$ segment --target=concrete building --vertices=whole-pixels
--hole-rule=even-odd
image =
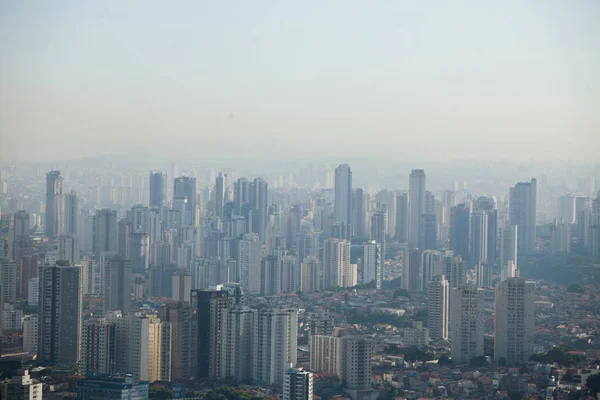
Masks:
[[[571,224],[564,222],[559,222],[555,219],[552,224],[551,229],[551,251],[553,254],[562,253],[566,253],[570,252],[571,248]]]
[[[116,327],[114,323],[110,322],[104,317],[93,316],[92,318],[84,322],[82,327],[81,344],[81,352],[80,373],[83,378],[93,374],[112,374],[116,373],[117,349],[117,342]]]
[[[517,259],[519,254],[517,253],[518,247],[518,225],[511,225],[500,230],[500,267],[504,267],[511,260],[517,268],[518,266]]]
[[[175,199],[186,199],[184,206],[183,215],[181,216],[184,226],[192,227],[192,228],[196,227],[198,221],[197,218],[197,196],[196,179],[191,177],[181,176],[174,179],[173,203],[175,203]]]
[[[455,255],[459,256],[464,260],[468,260],[469,256],[470,222],[471,224],[471,210],[470,205],[462,203],[451,208],[450,223],[450,229],[449,233],[450,237],[450,248],[454,253]]]
[[[168,201],[167,192],[167,173],[160,171],[150,171],[149,176],[149,206],[161,208],[167,206]]]
[[[102,253],[105,252],[118,252],[118,241],[117,218],[117,214],[116,210],[104,209],[96,211],[94,222],[94,232],[93,249],[95,256],[95,260],[99,260]]]
[[[527,281],[523,278],[511,277],[499,283],[496,287],[495,339],[495,346],[494,357],[497,362],[502,357],[510,364],[514,363],[525,364],[533,353],[535,328],[535,282]]]
[[[301,265],[301,286],[300,290],[303,292],[316,292],[321,289],[320,284],[321,280],[320,265],[319,259],[316,257],[310,256],[312,257],[307,257]]]
[[[430,336],[428,328],[424,327],[422,321],[413,321],[411,327],[404,329],[404,346],[408,348],[409,347],[416,347],[420,349],[424,348],[429,345],[430,341]]]
[[[471,359],[484,355],[483,338],[484,340],[484,307],[483,290],[479,289],[473,284],[465,284],[451,289],[450,313],[451,337],[451,349],[452,359],[455,364],[464,364],[469,363]]]
[[[530,254],[535,250],[536,238],[536,191],[537,186],[536,179],[533,179],[529,182],[518,182],[515,186],[510,188],[509,201],[509,220],[511,225],[518,225],[519,229],[518,242],[518,252],[524,254]]]
[[[283,381],[283,400],[313,400],[313,376],[312,372],[306,371],[302,368],[294,368],[291,364],[290,367],[285,371]]]
[[[384,262],[386,250],[386,241],[387,211],[373,211],[371,218],[371,232],[370,241],[378,244],[380,248],[380,257],[377,270],[375,268],[375,278],[376,288],[380,291],[384,276]]]
[[[435,275],[428,284],[428,321],[429,333],[432,340],[437,341],[443,339],[448,340],[449,290],[449,284],[443,275]]]
[[[82,379],[77,382],[77,400],[103,400],[116,399],[139,400],[147,400],[149,395],[149,387],[147,381],[139,382],[130,375],[116,375],[112,376],[96,376]]]
[[[109,259],[105,272],[104,310],[119,310],[124,313],[130,312],[131,307],[131,303],[132,287],[133,283],[132,278],[132,264],[130,260],[126,260],[118,256],[114,256]]]
[[[484,211],[476,211],[471,215],[470,238],[470,261],[472,267],[480,263],[486,263],[488,258],[488,214]]]
[[[162,321],[156,317],[149,317],[149,324],[148,347],[148,382],[161,381],[172,381],[171,366],[172,326],[170,322]]]
[[[269,385],[274,384],[282,386],[284,373],[290,364],[296,365],[297,359],[298,309],[263,309],[258,311],[255,317],[254,332],[253,363],[253,380],[256,385]]]
[[[360,280],[363,283],[369,283],[375,280],[377,284],[377,278],[381,276],[382,254],[381,248],[380,244],[373,240],[363,245],[363,257],[362,259],[363,263],[362,276]]]
[[[343,164],[338,166],[335,170],[334,206],[334,217],[335,221],[342,223],[345,231],[346,232],[341,236],[346,239],[350,239],[352,230],[351,226],[352,216],[352,172],[350,166],[347,164]]]
[[[10,382],[4,382],[0,383],[0,399],[37,400],[43,400],[43,384],[40,382],[31,378],[28,370],[24,370],[22,375],[14,375]]]
[[[342,374],[342,384],[344,388],[351,390],[367,390],[371,389],[372,362],[373,350],[373,343],[371,339],[361,336],[349,336],[341,338],[342,348],[341,353],[342,366],[341,370]]]
[[[192,290],[192,304],[196,312],[196,341],[197,351],[195,360],[196,362],[196,376],[203,378],[215,378],[222,379],[226,378],[222,374],[225,357],[226,338],[225,335],[226,329],[227,315],[229,304],[228,294],[226,291],[206,290]]]
[[[254,322],[256,310],[243,306],[229,308],[227,320],[225,355],[226,360],[224,365],[225,371],[222,375],[229,378],[232,378],[238,382],[246,382],[253,379],[253,367],[254,327]]]
[[[171,376],[173,380],[178,379],[189,379],[195,375],[195,347],[196,339],[193,327],[194,309],[190,304],[179,302],[169,302],[159,307],[159,318],[164,322],[169,322],[171,325]]]
[[[64,232],[64,216],[63,193],[63,179],[59,171],[51,171],[46,174],[46,197],[45,220],[45,234],[51,238],[55,238]]]
[[[241,283],[250,293],[255,294],[260,293],[261,283],[261,278],[260,274],[261,268],[262,254],[261,256],[262,247],[259,236],[255,233],[249,233],[244,235],[242,240],[239,241],[238,246],[238,250],[236,263],[237,269],[237,278],[236,282]]]
[[[171,276],[172,284],[172,295],[171,297],[173,301],[185,302],[189,304],[191,301],[192,277],[182,272],[179,272]]]
[[[406,192],[398,192],[395,197],[396,201],[396,214],[395,235],[395,239],[402,243],[408,243],[409,222],[409,194]]]
[[[38,352],[38,360],[50,363],[75,363],[79,361],[81,317],[81,290],[80,267],[70,265],[65,262],[58,262],[54,265],[46,265],[40,268],[40,286],[38,312],[39,329]]]
[[[341,359],[342,355],[341,337],[336,337],[332,335],[321,335],[318,334],[310,336],[310,370],[315,372],[322,373],[324,372],[341,378],[342,372],[342,363]]]
[[[323,258],[324,288],[329,288],[333,286],[344,287],[344,276],[350,272],[350,242],[346,240],[333,238],[331,239],[327,239],[323,244]]]
[[[420,219],[422,214],[425,213],[425,203],[426,181],[425,171],[422,169],[413,169],[410,174],[409,181],[409,239],[408,243],[413,246],[418,246],[420,231]]]
[[[37,314],[32,314],[24,317],[22,326],[23,332],[23,351],[29,354],[37,354],[38,350],[38,318]]]
[[[121,373],[131,374],[135,381],[148,381],[149,363],[149,350],[148,346],[149,340],[149,318],[138,314],[123,314],[118,311],[110,311],[107,315],[108,322],[115,324],[117,349],[117,353],[115,369]]]

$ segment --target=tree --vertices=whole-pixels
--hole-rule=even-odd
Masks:
[[[502,357],[501,356],[498,360],[498,365],[502,367],[506,367],[508,363],[506,358]]]
[[[443,354],[438,360],[438,365],[443,366],[452,366],[452,362],[449,357],[445,354]]]
[[[596,396],[596,394],[600,392],[600,373],[598,373],[588,376],[588,377],[586,381],[586,385],[588,388],[592,396]]]
[[[404,297],[408,297],[406,298],[412,299],[412,298],[409,292],[405,289],[397,289],[394,291],[393,298]]]
[[[472,368],[485,368],[490,366],[490,364],[487,357],[485,356],[481,356],[473,358],[469,361],[469,366]]]
[[[152,399],[171,399],[172,397],[172,392],[170,389],[160,386],[162,387],[156,387],[150,388],[149,393],[149,398]]]
[[[495,342],[493,337],[486,337],[488,336],[484,337],[484,355],[486,356],[493,357],[494,355],[494,346]]]

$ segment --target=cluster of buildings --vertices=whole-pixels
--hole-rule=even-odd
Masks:
[[[367,331],[325,311],[306,316],[307,298],[332,301],[323,293],[363,286],[382,294],[387,279],[399,278],[401,290],[423,300],[419,307],[427,310],[426,318],[403,328],[402,346],[422,348],[446,342],[453,365],[467,365],[484,356],[484,337],[494,336],[493,360],[508,365],[523,365],[535,351],[536,311],[542,306],[536,294],[536,283],[519,276],[518,256],[542,251],[536,234],[538,181],[521,182],[510,188],[507,198],[471,196],[467,191],[444,191],[437,196],[427,189],[425,170],[415,169],[410,172],[408,191],[381,191],[371,196],[365,189],[354,187],[351,166],[342,163],[331,175],[331,189],[295,192],[290,182],[270,191],[266,180],[237,177],[231,171],[217,174],[211,187],[199,188],[195,177],[151,170],[145,190],[136,192],[141,204],[120,205],[134,200],[131,193],[114,208],[106,207],[98,191],[79,192],[65,190],[65,180],[59,171],[47,172],[42,210],[17,209],[0,217],[0,324],[4,347],[16,351],[9,338],[20,332],[21,350],[38,364],[64,368],[77,366],[81,399],[101,380],[133,388],[154,383],[192,380],[277,387],[287,399],[313,398],[313,373],[333,377],[354,399],[373,389],[373,361],[381,341]],[[564,196],[559,199],[561,218],[552,224],[552,251],[569,251],[572,242],[594,254],[600,251],[600,198]],[[356,291],[339,305],[346,310],[363,301]],[[492,306],[492,333],[487,327]],[[301,341],[307,348],[309,357],[304,357]],[[386,299],[378,308],[386,312]]]

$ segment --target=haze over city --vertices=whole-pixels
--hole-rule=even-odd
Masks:
[[[600,115],[595,111],[600,101],[600,25],[600,5],[594,1],[505,2],[490,4],[474,1],[442,2],[369,2],[345,1],[284,3],[263,1],[183,2],[172,4],[150,1],[119,2],[70,1],[57,3],[1,2],[0,7],[0,156],[3,161],[54,160],[140,151],[172,158],[277,159],[323,157],[371,157],[419,162],[462,159],[485,160],[557,160],[598,161]]]
[[[295,2],[253,1],[185,2],[68,0],[59,2],[0,2],[0,400],[156,400],[374,400],[455,399],[600,400],[600,68],[600,1],[357,1]]]

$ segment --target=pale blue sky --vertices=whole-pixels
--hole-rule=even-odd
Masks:
[[[0,1],[0,157],[5,160],[58,159],[133,151],[164,152],[168,157],[255,158],[371,156],[415,160],[466,159],[577,159],[600,162],[600,2],[596,1],[325,1],[70,1],[42,2]]]

